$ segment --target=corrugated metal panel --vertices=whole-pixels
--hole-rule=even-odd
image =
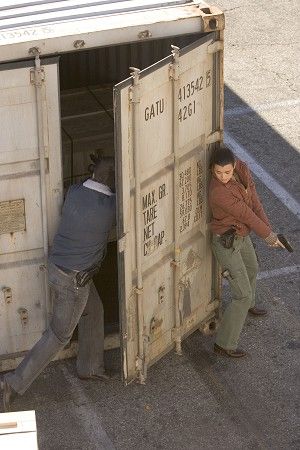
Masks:
[[[181,48],[191,43],[199,38],[201,34],[188,35],[157,40],[95,49],[87,51],[68,53],[61,56],[60,65],[60,85],[62,90],[106,83],[116,83],[129,76],[129,67],[133,66],[142,69],[169,55],[171,50],[171,44]]]
[[[77,20],[85,18],[103,16],[120,14],[124,13],[169,7],[187,4],[193,4],[193,0],[167,0],[163,1],[147,0],[129,0],[125,1],[115,0],[89,0],[85,1],[79,0],[64,0],[66,1],[56,0],[49,1],[43,0],[2,0],[0,7],[0,30],[9,29],[21,27]]]

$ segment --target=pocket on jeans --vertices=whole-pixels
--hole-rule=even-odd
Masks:
[[[240,297],[244,297],[245,295],[245,293],[241,284],[242,284],[240,279],[239,281],[239,277],[238,274],[234,274],[234,277],[229,271],[229,275],[227,277],[228,280],[230,285],[236,292]],[[242,272],[240,272],[241,276],[243,275]]]
[[[69,275],[71,274],[65,274],[55,273],[50,275],[49,274],[49,279],[48,281],[50,286],[65,289],[74,292],[74,276]]]
[[[86,285],[82,287],[78,287],[76,284],[76,280],[74,280],[74,289],[76,298],[85,296],[88,297],[92,281],[91,279]]]

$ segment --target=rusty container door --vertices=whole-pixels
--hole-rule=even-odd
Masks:
[[[114,93],[116,128],[116,148],[118,159],[119,275],[121,310],[123,369],[124,379],[127,383],[138,377],[141,383],[145,381],[147,368],[173,347],[180,354],[182,339],[190,333],[218,316],[220,303],[213,286],[217,283],[210,246],[210,236],[208,226],[207,189],[208,179],[208,157],[210,145],[221,140],[222,134],[218,129],[222,95],[222,42],[218,41],[218,33],[211,33],[183,50],[173,47],[171,56],[142,71],[131,67],[131,77],[116,86]]]
[[[62,176],[60,154],[60,134],[57,65],[56,60],[42,65],[37,57],[36,62],[6,64],[0,65],[0,115],[1,127],[0,150],[0,330],[0,370],[6,370],[13,367],[14,358],[20,356],[35,343],[44,331],[51,305],[47,285],[46,261],[48,246],[51,242],[57,225],[62,197]]]

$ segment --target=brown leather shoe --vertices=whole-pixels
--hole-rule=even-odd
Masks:
[[[252,315],[257,316],[263,316],[267,314],[267,311],[264,309],[259,308],[255,307],[251,308],[247,311]]]
[[[214,352],[224,356],[236,358],[238,358],[246,356],[247,354],[246,352],[240,349],[232,350],[228,350],[223,348],[219,346],[215,343],[214,346]]]

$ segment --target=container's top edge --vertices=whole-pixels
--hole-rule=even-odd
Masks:
[[[0,30],[9,30],[23,27],[57,23],[92,18],[136,12],[181,6],[199,4],[199,1],[189,0],[166,0],[162,1],[154,0],[60,0],[2,0],[0,4]]]
[[[169,55],[159,61],[144,69],[140,71],[139,75],[140,79],[144,78],[155,71],[161,67],[168,65],[173,61],[173,56]],[[199,39],[186,46],[182,49],[179,49],[179,55],[182,56],[203,44],[206,44],[213,41],[214,38],[213,33],[208,33],[207,35],[203,36]],[[114,88],[115,91],[119,91],[122,89],[132,85],[133,79],[132,75],[126,79],[115,85]]]

